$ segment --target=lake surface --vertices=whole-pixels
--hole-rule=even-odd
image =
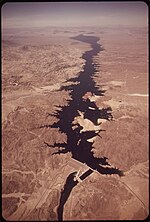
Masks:
[[[50,127],[54,128],[58,128],[61,133],[65,133],[67,136],[67,143],[55,143],[52,147],[64,148],[52,154],[57,154],[71,152],[73,158],[80,162],[85,164],[90,167],[89,170],[79,177],[82,181],[91,174],[95,170],[101,174],[118,174],[119,176],[123,176],[123,171],[112,167],[110,165],[107,161],[107,157],[96,158],[91,151],[93,147],[93,143],[86,141],[95,136],[101,136],[100,133],[104,130],[80,132],[80,130],[83,128],[78,124],[77,128],[72,128],[72,123],[75,117],[79,115],[78,110],[84,113],[84,118],[88,119],[96,125],[98,118],[105,119],[109,121],[113,119],[111,112],[111,107],[99,109],[94,102],[92,102],[88,99],[84,99],[83,96],[88,92],[100,96],[104,96],[105,91],[98,88],[95,83],[93,79],[96,69],[93,63],[93,57],[97,55],[102,49],[101,45],[98,42],[99,38],[92,36],[86,36],[81,34],[77,36],[72,38],[72,39],[76,40],[90,44],[92,49],[84,53],[82,57],[85,61],[84,69],[80,73],[78,77],[74,78],[68,80],[68,82],[78,82],[78,85],[73,84],[68,86],[64,86],[59,90],[69,90],[71,98],[67,106],[62,107],[58,105],[58,110],[55,115],[59,120]],[[60,202],[57,210],[58,216],[58,220],[62,222],[63,216],[63,209],[66,202],[72,190],[79,182],[74,180],[74,179],[77,172],[72,172],[66,180],[63,191],[61,193]]]
[[[75,117],[79,115],[78,110],[84,113],[84,118],[86,118],[93,122],[96,126],[98,118],[105,119],[109,121],[113,118],[111,112],[111,107],[101,109],[101,110],[97,107],[95,103],[90,101],[89,99],[83,99],[83,97],[88,91],[95,95],[104,96],[105,91],[97,88],[95,83],[93,79],[96,69],[93,63],[93,57],[97,55],[102,49],[101,45],[98,42],[99,38],[92,36],[86,36],[82,34],[71,38],[73,39],[90,44],[92,48],[91,50],[85,52],[82,57],[85,61],[84,70],[80,72],[79,76],[75,78],[67,80],[79,83],[76,85],[63,86],[60,90],[70,90],[71,99],[68,103],[68,105],[64,107],[58,106],[59,109],[55,115],[59,120],[50,127],[55,128],[59,128],[59,131],[67,135],[67,144],[63,143],[55,143],[53,147],[63,147],[64,149],[59,150],[54,154],[60,153],[64,153],[71,152],[73,158],[81,162],[86,164],[94,170],[96,170],[102,174],[115,174],[122,175],[122,171],[118,169],[114,168],[110,168],[110,167],[107,161],[107,157],[97,158],[94,157],[92,151],[91,153],[93,143],[86,141],[95,136],[99,136],[102,130],[96,131],[88,131],[80,133],[80,131],[82,128],[79,124],[77,128],[72,129],[72,123]],[[89,109],[90,106],[93,109]]]

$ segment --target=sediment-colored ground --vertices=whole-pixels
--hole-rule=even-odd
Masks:
[[[64,106],[70,98],[68,91],[59,91],[61,86],[67,84],[65,81],[78,75],[83,68],[84,61],[81,57],[84,52],[91,48],[87,45],[68,38],[79,34],[81,30],[76,29],[66,34],[62,29],[58,34],[55,30],[48,31],[3,33],[2,52],[2,164],[2,209],[3,217],[7,220],[57,220],[57,208],[59,204],[60,193],[69,174],[81,168],[81,174],[85,168],[72,162],[70,153],[58,155],[51,155],[57,148],[50,148],[46,144],[62,143],[67,141],[66,134],[60,134],[59,130],[41,126],[52,124],[57,121],[56,117],[49,115],[57,111],[59,105]],[[148,186],[149,176],[148,135],[148,42],[146,29],[102,30],[100,28],[94,30],[94,35],[100,37],[100,43],[104,49],[94,60],[97,67],[97,72],[94,79],[99,88],[106,90],[103,97],[92,97],[99,108],[111,106],[113,121],[102,121],[100,127],[106,131],[101,132],[101,137],[94,138],[93,152],[96,157],[107,156],[110,164],[126,172],[124,177],[99,175],[96,171],[74,188],[64,207],[64,220],[75,220],[102,220],[145,219],[149,213],[149,190]],[[81,115],[75,120],[81,122],[86,130],[88,122],[82,119]]]

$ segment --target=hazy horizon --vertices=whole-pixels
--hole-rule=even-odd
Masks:
[[[12,2],[5,3],[2,7],[1,11],[2,17],[2,28],[8,28],[43,27],[49,26],[66,27],[94,26],[98,26],[101,27],[106,26],[111,27],[118,26],[141,27],[148,27],[148,7],[145,2],[139,2],[19,2],[21,3],[16,2],[10,3]]]

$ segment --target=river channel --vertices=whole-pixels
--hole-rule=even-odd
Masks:
[[[96,85],[93,79],[96,69],[93,62],[93,57],[97,55],[102,49],[101,45],[98,43],[99,39],[98,37],[92,36],[79,35],[79,36],[71,38],[73,39],[87,43],[91,45],[92,49],[84,53],[82,57],[85,61],[84,70],[80,72],[79,76],[73,79],[70,79],[67,81],[78,82],[78,84],[73,84],[68,86],[64,86],[59,90],[69,90],[71,99],[68,103],[68,105],[63,107],[59,106],[59,109],[55,115],[59,120],[50,127],[55,128],[59,128],[60,133],[65,133],[67,136],[67,143],[55,143],[54,147],[64,148],[59,150],[54,154],[60,153],[64,153],[71,152],[73,158],[79,161],[88,165],[92,169],[97,171],[102,174],[117,174],[121,175],[123,172],[115,168],[112,168],[111,169],[107,161],[107,157],[98,158],[94,157],[92,151],[91,153],[93,143],[86,141],[95,136],[100,136],[102,129],[98,131],[93,130],[80,133],[80,131],[82,128],[79,124],[77,128],[72,128],[72,123],[75,117],[79,115],[78,110],[83,113],[85,118],[91,121],[96,125],[98,125],[97,122],[98,118],[105,119],[109,121],[113,119],[111,112],[111,107],[99,109],[94,102],[91,102],[90,99],[84,99],[83,96],[88,92],[92,92],[90,93],[95,95],[104,96],[104,91],[99,89]],[[109,167],[106,167],[108,165]]]
[[[78,82],[78,84],[73,84],[68,86],[64,86],[59,90],[66,90],[70,92],[70,100],[68,103],[68,105],[63,107],[59,106],[59,110],[53,115],[58,118],[58,122],[55,123],[50,127],[55,128],[59,128],[60,133],[65,133],[67,136],[67,143],[56,143],[51,147],[56,147],[60,148],[54,154],[71,152],[73,158],[82,163],[84,163],[92,169],[95,170],[101,174],[117,174],[120,176],[124,175],[122,171],[116,168],[111,167],[107,161],[107,157],[97,158],[93,156],[92,148],[93,142],[86,141],[95,136],[100,136],[102,129],[96,131],[94,130],[81,132],[82,127],[78,124],[76,128],[73,128],[73,122],[75,117],[79,116],[78,110],[83,113],[85,118],[91,121],[96,125],[98,125],[97,121],[98,118],[105,119],[109,121],[113,119],[111,107],[99,109],[94,102],[92,102],[88,99],[83,98],[86,93],[89,92],[92,94],[100,96],[104,96],[105,91],[99,89],[93,79],[95,74],[96,70],[95,64],[93,62],[93,58],[99,53],[103,50],[101,46],[98,42],[100,38],[93,36],[81,35],[72,38],[72,39],[90,44],[91,50],[85,52],[82,57],[85,61],[84,69],[80,73],[78,77],[67,80],[70,82]],[[68,176],[63,192],[61,193],[60,202],[58,209],[58,219],[62,221],[63,207],[69,196],[71,191],[79,182],[75,181],[74,182],[75,172]],[[81,176],[82,180],[86,178],[91,172],[85,176]]]

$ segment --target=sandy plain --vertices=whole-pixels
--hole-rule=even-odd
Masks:
[[[101,126],[105,131],[101,133],[101,137],[95,137],[93,151],[95,157],[107,156],[110,164],[125,171],[125,176],[121,177],[112,175],[108,176],[93,173],[73,189],[64,207],[64,220],[102,220],[145,219],[149,213],[149,160],[148,137],[148,33],[144,28],[140,29],[121,28],[115,29],[99,28],[65,29],[48,28],[41,30],[7,30],[3,31],[2,52],[2,166],[2,215],[7,220],[58,220],[57,213],[61,191],[68,175],[79,168],[72,162],[71,153],[51,155],[58,148],[50,149],[46,144],[62,143],[67,141],[66,135],[60,133],[58,129],[42,128],[45,124],[50,125],[57,121],[56,117],[49,115],[57,111],[59,105],[65,106],[70,98],[68,91],[58,91],[62,85],[69,84],[66,80],[78,76],[84,65],[84,61],[81,57],[84,52],[90,49],[89,45],[68,38],[81,33],[100,37],[100,43],[104,49],[93,60],[97,69],[94,79],[98,87],[105,90],[105,95],[94,99],[98,107],[112,106],[113,121],[104,121]],[[82,172],[85,168],[79,166]]]

